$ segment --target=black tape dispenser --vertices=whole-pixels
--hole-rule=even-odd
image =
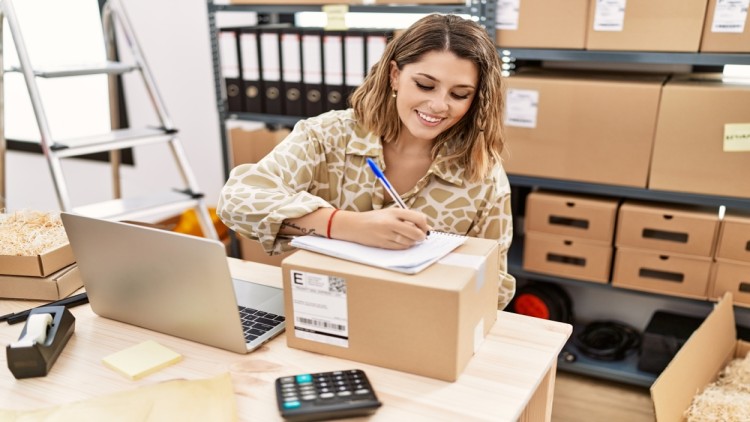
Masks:
[[[63,349],[74,332],[75,324],[75,319],[71,312],[63,306],[47,306],[35,308],[29,313],[28,318],[19,338],[19,340],[6,347],[7,361],[9,369],[17,379],[35,377],[46,376]]]

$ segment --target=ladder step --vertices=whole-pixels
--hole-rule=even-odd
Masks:
[[[196,198],[186,193],[180,192],[172,191],[148,196],[123,199],[118,199],[76,207],[71,212],[91,217],[112,220],[138,220],[143,218],[157,216],[177,212],[181,212],[197,206],[203,198]]]
[[[56,141],[52,144],[51,149],[57,157],[71,157],[84,155],[94,153],[114,150],[167,141],[171,140],[175,135],[163,129],[153,128],[129,128],[125,129],[119,129],[100,135]]]
[[[100,74],[121,74],[126,73],[138,68],[136,64],[130,64],[108,61],[100,63],[93,63],[78,65],[55,66],[39,69],[34,69],[33,72],[35,76],[46,78],[52,78],[76,76]],[[17,66],[13,66],[5,71],[12,72],[19,72],[22,70]]]

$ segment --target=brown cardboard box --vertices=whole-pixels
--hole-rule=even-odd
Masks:
[[[501,6],[497,5],[496,34],[496,44],[501,47],[538,48],[584,49],[585,44],[588,7],[589,0],[570,0],[566,1],[552,0],[520,0],[517,15],[513,14],[504,20],[501,16]]]
[[[706,8],[707,0],[628,0],[623,2],[624,15],[604,8],[608,2],[591,1],[588,19],[588,30],[586,40],[586,48],[590,50],[674,51],[679,52],[697,52],[700,44]]]
[[[608,283],[610,274],[613,250],[611,245],[595,242],[591,242],[581,239],[558,236],[535,232],[527,232],[524,239],[523,268],[528,271],[537,272],[556,276],[601,283]]]
[[[75,262],[75,258],[69,243],[58,247],[35,256],[20,256],[0,255],[0,274],[9,275],[31,276],[40,277],[49,275]]]
[[[720,371],[734,358],[744,358],[750,351],[750,343],[737,339],[737,335],[731,294],[726,294],[711,313],[680,349],[667,367],[650,388],[656,419],[660,421],[684,421],[684,413],[689,407],[694,396],[716,379]]]
[[[273,5],[312,5],[335,4],[364,5],[381,4],[465,4],[458,0],[230,0],[230,4],[250,4]]]
[[[750,215],[735,215],[729,214],[722,220],[717,250],[715,256],[718,259],[723,259],[740,261],[750,263]]]
[[[234,128],[230,129],[231,159],[232,167],[246,163],[256,163],[267,154],[291,132],[287,129],[281,129],[272,131],[267,129],[247,130],[240,128]]]
[[[73,264],[59,270],[46,276],[35,277],[31,276],[20,276],[0,275],[0,297],[5,298],[36,300],[57,300],[66,297],[83,286],[82,280],[77,265]]]
[[[594,73],[567,73],[527,72],[506,78],[506,105],[505,130],[507,143],[504,166],[508,173],[512,174],[646,188],[655,126],[663,76],[649,75],[613,75]]]
[[[744,22],[741,21],[742,13],[739,7],[730,15],[734,21],[728,22],[714,21],[716,16],[717,0],[709,0],[705,22],[701,41],[700,52],[709,52],[742,53],[750,52],[750,16],[745,9],[744,18]]]
[[[243,236],[237,236],[239,242],[241,259],[248,261],[253,261],[269,265],[280,266],[283,259],[295,252],[291,251],[276,255],[268,255],[257,240],[247,238]]]
[[[672,254],[662,254],[652,251],[624,248],[616,248],[612,281],[613,286],[668,295],[701,299],[706,299],[711,269],[711,258]]]
[[[618,203],[618,199],[541,191],[530,193],[527,197],[525,219],[526,231],[547,233],[587,240],[593,242],[601,242],[612,245],[614,234]]]
[[[736,304],[750,307],[750,262],[741,262],[721,260],[717,260],[713,266],[709,291],[709,299],[718,299],[728,292],[733,295]]]
[[[712,258],[719,227],[719,219],[718,210],[675,205],[663,206],[631,201],[626,201],[621,206],[619,211],[617,232],[615,246],[649,250],[659,252],[668,252]]]
[[[302,250],[291,255],[282,262],[285,299],[287,346],[448,381],[456,380],[495,322],[497,313],[498,265],[497,241],[469,237],[466,242],[445,258],[415,275],[410,275],[368,266]],[[314,329],[298,326],[305,323]]]
[[[669,82],[664,86],[655,138],[649,185],[650,189],[750,198],[750,190],[747,183],[750,178],[750,149],[735,151],[725,148],[725,131],[734,124],[750,124],[750,84],[722,82],[719,74],[700,78],[695,75],[688,79],[679,78]]]

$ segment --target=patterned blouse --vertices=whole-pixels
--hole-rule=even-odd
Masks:
[[[291,249],[285,236],[276,236],[284,220],[303,216],[320,208],[331,207],[352,211],[365,212],[394,205],[365,161],[370,156],[384,169],[383,147],[379,136],[368,132],[358,125],[351,109],[332,111],[298,122],[287,138],[257,164],[242,164],[233,169],[220,195],[217,214],[231,229],[244,236],[258,239],[267,252],[272,254]],[[452,163],[433,164],[412,190],[400,195],[410,209],[420,211],[428,217],[428,224],[435,230],[463,234],[477,238],[498,239],[500,256],[498,309],[504,309],[515,293],[515,278],[507,272],[507,254],[512,238],[512,223],[509,182],[501,165],[496,165],[489,176],[480,182],[471,184],[463,179],[464,169]]]

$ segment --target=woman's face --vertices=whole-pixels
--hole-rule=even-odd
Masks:
[[[402,124],[402,137],[432,142],[438,135],[453,126],[465,115],[472,103],[476,92],[478,81],[478,68],[472,61],[460,58],[452,53],[432,51],[427,53],[418,61],[404,66],[400,71],[397,67],[395,61],[391,62],[391,86],[397,93],[396,103],[398,114]]]

